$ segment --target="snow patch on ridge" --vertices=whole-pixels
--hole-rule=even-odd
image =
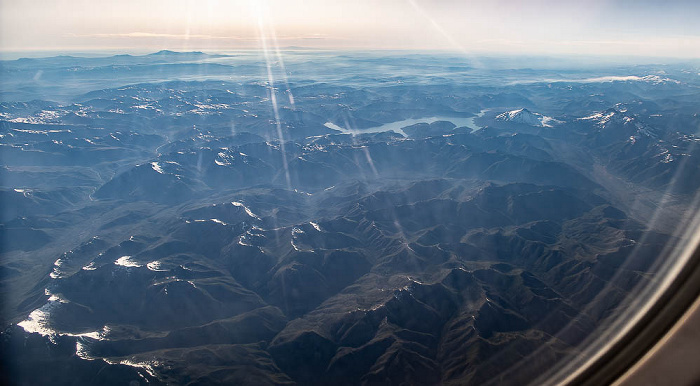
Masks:
[[[127,267],[140,267],[143,265],[131,260],[131,256],[122,256],[113,263],[116,265]]]
[[[235,206],[242,207],[249,216],[259,220],[261,219],[255,214],[246,206],[242,203],[240,202],[234,201],[230,203]]]
[[[552,127],[556,124],[562,123],[562,122],[551,117],[536,113],[531,112],[524,108],[515,110],[507,111],[496,116],[496,120],[504,121],[528,125],[538,127]]]

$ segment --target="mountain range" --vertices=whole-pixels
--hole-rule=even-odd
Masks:
[[[694,213],[693,197],[700,189],[697,105],[699,80],[681,65],[663,68],[672,82],[645,81],[655,67],[570,70],[581,78],[617,76],[624,80],[593,82],[573,79],[550,82],[552,69],[513,69],[508,77],[529,77],[527,82],[502,82],[504,73],[429,55],[389,55],[289,52],[285,68],[271,63],[275,86],[251,55],[215,55],[162,51],[151,55],[98,58],[58,57],[1,62],[3,100],[0,104],[0,205],[3,381],[10,384],[378,384],[526,384],[579,353],[584,344],[618,315],[641,288],[653,286],[660,258],[678,239],[684,220]],[[425,76],[425,70],[438,67],[446,76]],[[43,71],[29,88],[21,80]]]

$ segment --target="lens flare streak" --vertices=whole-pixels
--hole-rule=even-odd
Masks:
[[[272,62],[267,41],[268,38],[265,29],[265,22],[262,7],[257,2],[253,2],[253,8],[257,15],[259,38],[261,47],[265,61],[269,93],[270,93],[270,99],[273,109],[276,130],[282,154],[282,160],[286,183],[289,190],[292,189],[291,179],[288,164],[284,136],[281,125],[279,110],[276,93],[275,82],[272,67]]]

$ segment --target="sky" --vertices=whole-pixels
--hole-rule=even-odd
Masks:
[[[446,50],[471,54],[567,54],[700,58],[700,1],[598,0],[493,0],[489,1],[449,0],[196,0],[0,0],[0,52],[50,51],[69,52],[98,50],[136,52],[161,50],[232,50],[261,48],[262,38],[283,48],[291,46],[320,49],[379,49]]]

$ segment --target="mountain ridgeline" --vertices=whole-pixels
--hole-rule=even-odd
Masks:
[[[153,55],[103,58],[56,57],[3,62],[0,113],[0,203],[3,381],[12,384],[54,384],[439,385],[526,384],[576,353],[595,332],[618,315],[638,288],[653,284],[658,265],[669,245],[679,242],[676,228],[694,211],[691,201],[700,188],[699,77],[681,65],[665,66],[663,79],[654,66],[571,71],[578,79],[552,81],[547,69],[504,70],[478,68],[452,57],[289,52],[286,70],[273,64],[272,74],[290,76],[286,88],[270,87],[264,64],[249,55],[215,55],[162,51]],[[597,81],[608,75],[628,75],[627,80]],[[428,74],[444,68],[445,77]]]

